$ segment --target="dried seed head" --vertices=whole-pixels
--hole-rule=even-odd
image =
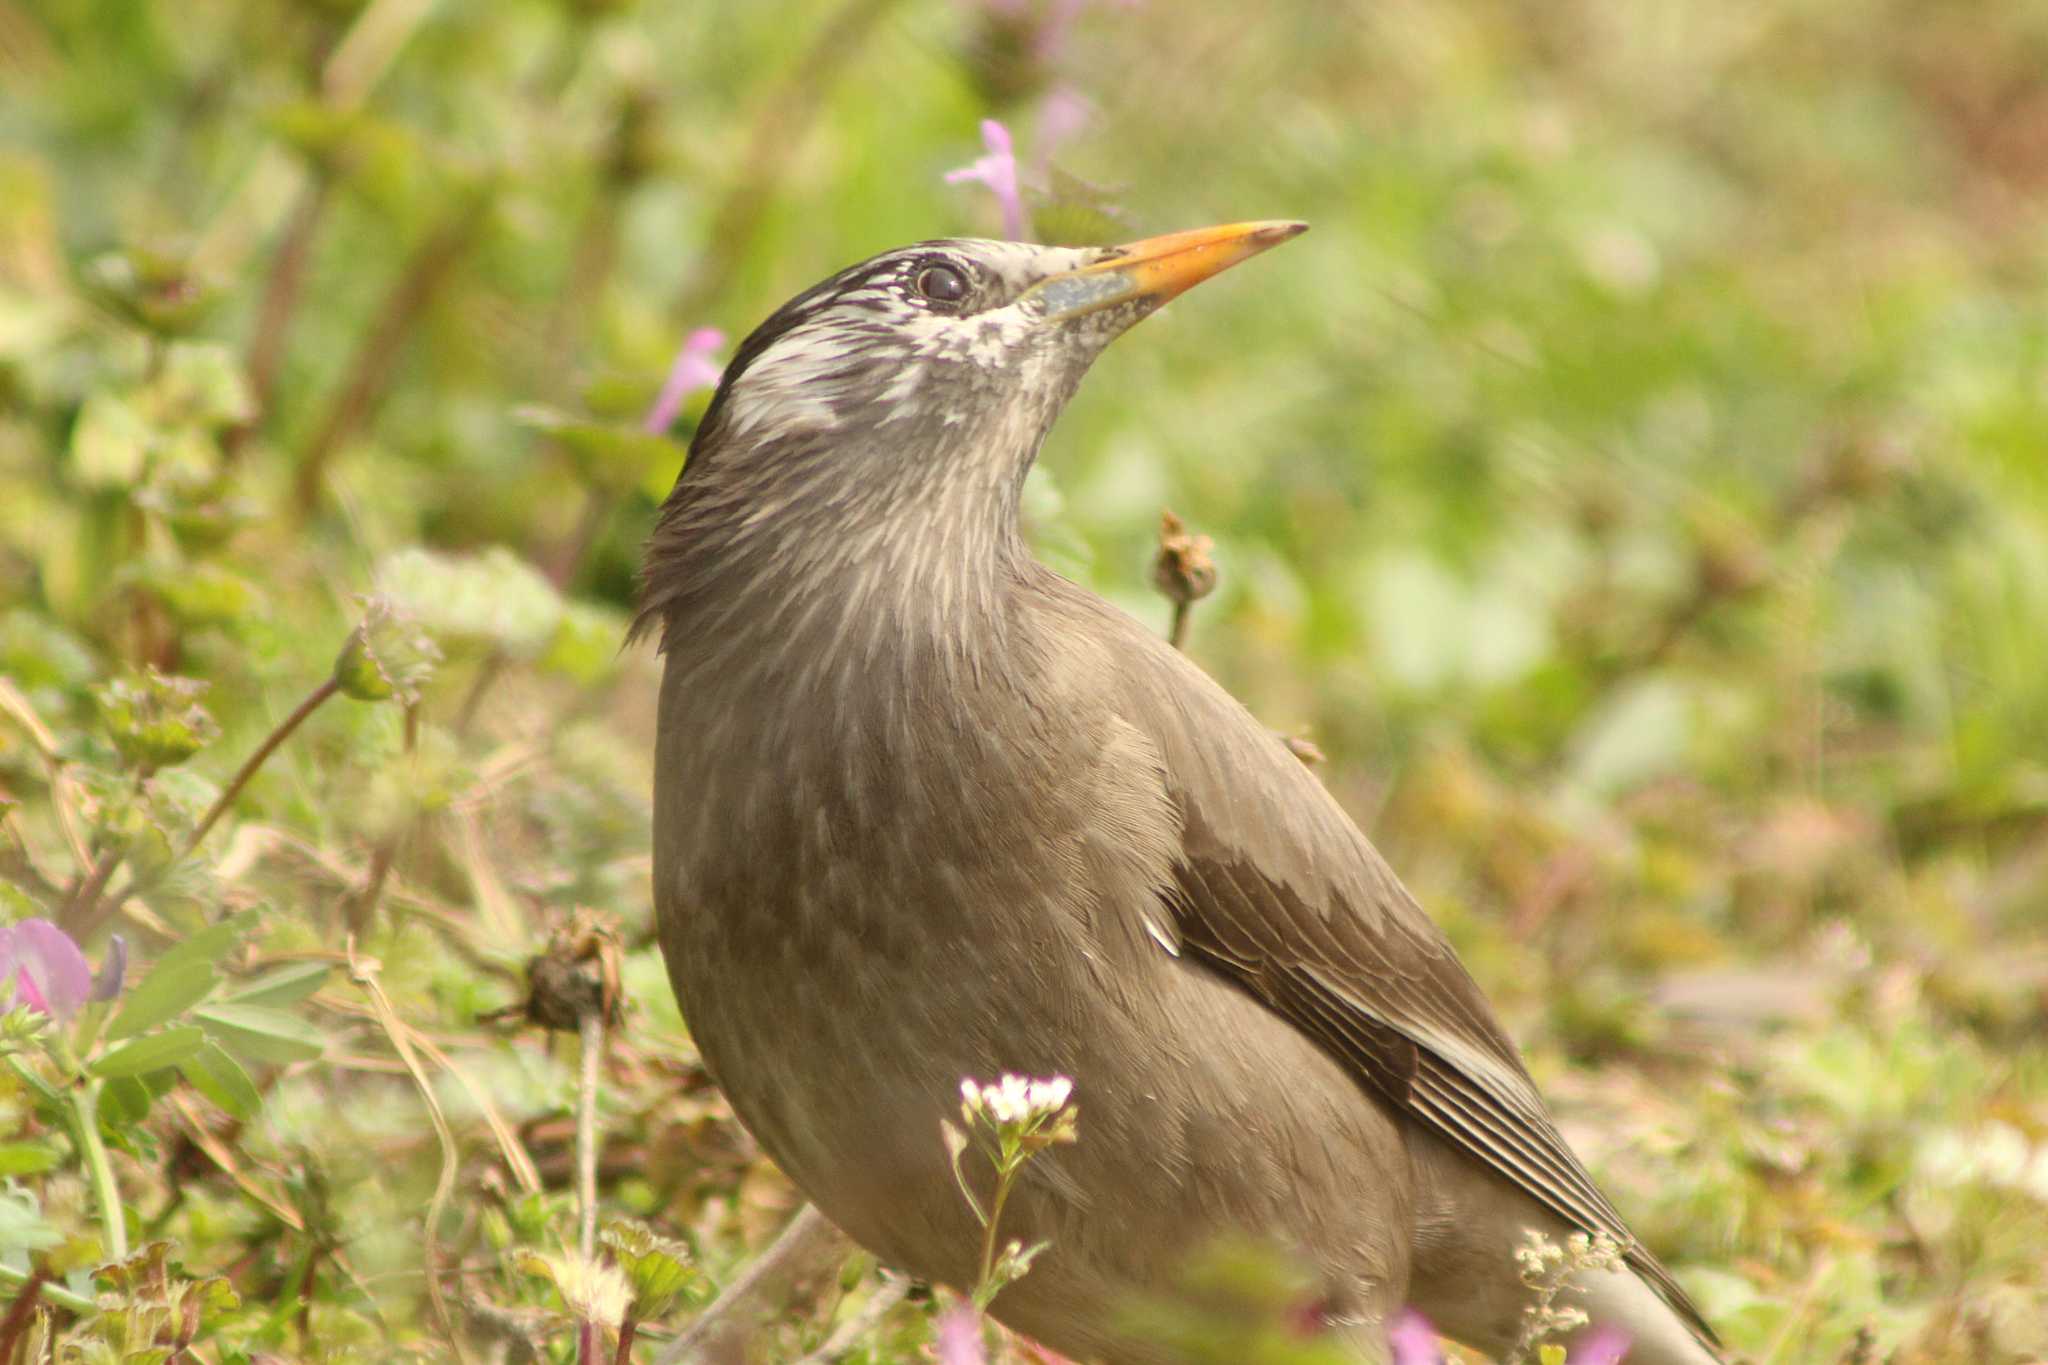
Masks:
[[[1213,543],[1210,537],[1189,532],[1180,519],[1169,510],[1162,509],[1157,554],[1152,568],[1155,588],[1177,605],[1190,603],[1211,594],[1217,584],[1217,570],[1211,554]]]

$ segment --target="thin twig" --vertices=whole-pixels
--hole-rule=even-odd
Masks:
[[[0,1322],[0,1362],[12,1362],[23,1337],[33,1319],[42,1292],[51,1278],[48,1268],[38,1261],[29,1273],[28,1279]]]
[[[105,900],[106,910],[102,911],[102,895],[108,882],[128,851],[125,842],[117,841],[102,849],[90,873],[66,900],[58,918],[60,926],[75,939],[82,941],[97,930],[107,917],[121,904],[127,893]],[[152,764],[140,764],[131,772],[128,798],[131,803],[141,803],[147,783],[155,770]]]
[[[226,433],[222,446],[223,457],[232,463],[248,438],[261,427],[272,411],[276,384],[286,352],[289,327],[300,300],[313,242],[331,199],[334,177],[325,166],[315,167],[291,212],[265,283],[245,362],[252,400],[249,417]]]
[[[594,1258],[597,1218],[596,1176],[598,1152],[596,1114],[601,1063],[604,1046],[605,1028],[602,1009],[589,1009],[579,1017],[580,1064],[576,1137],[577,1173],[577,1195],[579,1207],[579,1251],[586,1262]]]
[[[339,684],[330,676],[318,686],[273,730],[244,763],[182,843],[177,857],[182,858],[194,851],[272,753],[316,710],[339,691]]]
[[[427,1109],[441,1147],[442,1163],[425,1218],[423,1252],[427,1294],[437,1323],[459,1363],[467,1360],[439,1284],[440,1258],[438,1223],[453,1191],[460,1154],[444,1112],[411,1043],[409,1026],[399,1017],[376,977],[381,965],[374,960],[357,957],[352,939],[347,947],[351,978],[363,987],[390,1042],[411,1075]]]
[[[181,843],[172,861],[179,861],[191,854],[235,801],[257,771],[313,711],[338,692],[339,684],[331,677],[315,688],[258,746]],[[141,882],[132,877],[120,894],[107,898],[102,908],[100,894],[122,856],[122,850],[109,850],[95,867],[88,885],[81,888],[65,912],[64,925],[74,938],[83,939],[98,929],[111,914],[139,888]],[[148,774],[138,771],[137,790]]]
[[[101,896],[108,882],[125,855],[126,849],[118,843],[102,850],[86,878],[67,899],[60,917],[60,923],[73,938],[82,940],[97,928],[101,917],[97,912]]]

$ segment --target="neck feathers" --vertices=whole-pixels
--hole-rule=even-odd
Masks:
[[[658,519],[647,553],[641,605],[629,639],[656,628],[671,670],[733,672],[767,668],[789,683],[881,669],[893,661],[974,670],[981,654],[1004,639],[1004,598],[1027,557],[1016,532],[1016,507],[1025,459],[999,463],[976,451],[956,452],[887,427],[861,435],[829,431],[752,446],[723,447],[707,423]],[[915,458],[888,443],[895,440],[930,452]]]

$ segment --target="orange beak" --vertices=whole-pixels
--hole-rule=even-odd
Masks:
[[[1155,308],[1204,280],[1307,230],[1307,223],[1275,220],[1238,223],[1161,235],[1114,248],[1114,254],[1101,262],[1046,279],[1028,292],[1043,302],[1046,320],[1065,320],[1128,301],[1143,299]]]

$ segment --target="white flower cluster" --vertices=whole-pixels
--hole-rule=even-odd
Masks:
[[[977,1118],[984,1118],[997,1127],[1029,1126],[1058,1114],[1067,1104],[1073,1089],[1073,1082],[1063,1075],[1039,1080],[1006,1073],[999,1082],[985,1083],[968,1078],[961,1081],[962,1115],[971,1123]]]

